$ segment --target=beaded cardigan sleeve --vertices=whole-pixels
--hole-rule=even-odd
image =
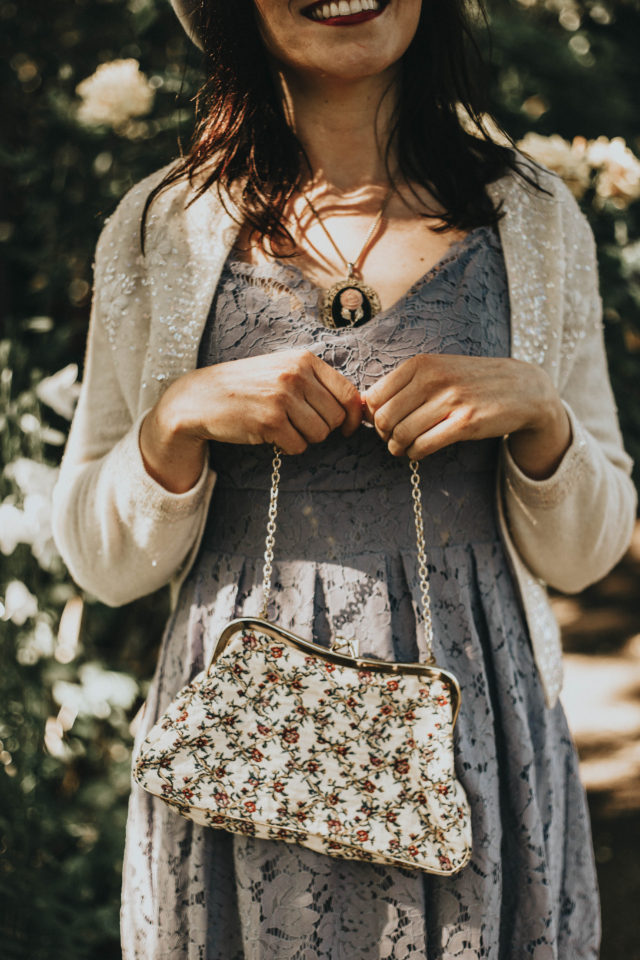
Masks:
[[[545,185],[554,191],[557,222],[555,246],[547,244],[549,267],[538,272],[548,288],[559,292],[555,306],[558,314],[542,365],[546,367],[559,392],[569,416],[572,432],[572,443],[551,478],[536,481],[524,475],[510,455],[508,443],[503,444],[503,491],[510,535],[528,570],[547,584],[566,593],[577,592],[606,575],[623,554],[629,544],[636,515],[637,495],[630,477],[632,462],[624,449],[608,373],[602,322],[602,308],[598,285],[598,270],[594,238],[588,223],[564,184],[547,175]]]
[[[75,582],[107,604],[118,606],[158,589],[177,575],[198,536],[203,511],[213,490],[215,475],[206,462],[195,486],[179,495],[162,488],[146,471],[139,446],[139,428],[149,408],[139,409],[139,355],[150,319],[144,260],[136,249],[138,206],[132,195],[106,223],[98,241],[94,266],[94,291],[84,368],[83,384],[54,493],[53,530],[56,544]],[[107,325],[105,317],[115,311],[134,317],[136,342],[128,349],[125,332]],[[133,216],[127,221],[125,213],[133,207]]]

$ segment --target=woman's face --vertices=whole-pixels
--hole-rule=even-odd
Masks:
[[[282,67],[310,80],[314,78],[350,81],[382,74],[401,58],[411,42],[417,28],[422,0],[296,0],[254,0],[261,34],[268,52]]]

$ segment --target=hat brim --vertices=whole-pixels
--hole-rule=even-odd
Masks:
[[[203,44],[200,38],[197,27],[198,21],[198,11],[201,4],[202,0],[170,0],[173,8],[182,26],[189,37],[192,41],[200,50],[204,49]]]

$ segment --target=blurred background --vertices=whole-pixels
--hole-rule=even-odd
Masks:
[[[93,252],[101,226],[126,189],[187,147],[193,127],[195,95],[202,80],[199,54],[183,34],[166,0],[0,0],[0,154],[4,177],[0,205],[0,445],[0,942],[5,960],[115,960],[119,955],[118,912],[133,718],[145,695],[168,607],[163,593],[114,611],[80,593],[67,575],[51,540],[50,495],[78,390],[91,297]],[[598,247],[610,367],[628,451],[640,462],[640,57],[640,6],[636,0],[490,0],[492,99],[497,119],[532,155],[565,177],[594,229]],[[640,960],[638,909],[640,893],[640,527],[630,552],[608,578],[579,596],[554,598],[565,639],[567,682],[563,698],[580,753],[591,808],[603,906],[603,960]]]

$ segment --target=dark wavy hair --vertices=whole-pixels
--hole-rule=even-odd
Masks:
[[[206,168],[191,203],[210,188],[217,189],[221,201],[234,216],[249,224],[269,249],[273,241],[292,241],[283,221],[283,209],[310,169],[302,145],[287,124],[257,24],[253,0],[200,0],[196,10],[204,53],[206,79],[196,98],[196,125],[191,146],[147,197],[140,227],[141,249],[144,254],[145,223],[149,205],[161,190]],[[485,186],[511,170],[536,187],[532,168],[522,168],[512,146],[495,143],[486,128],[486,72],[469,18],[467,0],[424,0],[416,33],[401,62],[399,103],[385,152],[387,171],[391,183],[390,152],[395,145],[399,168],[395,178],[426,188],[444,213],[438,215],[444,230],[454,227],[466,229],[497,222],[501,214],[486,195]],[[487,25],[484,7],[476,8]],[[226,199],[233,194],[235,212]]]

